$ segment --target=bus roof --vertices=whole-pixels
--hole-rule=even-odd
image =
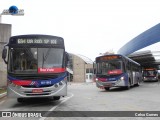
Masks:
[[[28,45],[37,44],[41,45],[39,44],[50,45],[48,44],[55,45],[59,45],[57,44],[62,45],[64,45],[64,39],[61,37],[49,35],[37,34],[30,34],[26,35],[22,35],[12,36],[10,37],[8,45]]]
[[[107,56],[120,56],[130,61],[131,62],[136,64],[140,66],[140,64],[125,56],[120,54],[111,54],[107,55],[104,55],[96,57],[96,60],[99,58]]]
[[[42,37],[50,37],[54,38],[52,37],[64,39],[62,37],[50,35],[42,34],[25,34],[23,35],[18,35],[9,37],[12,38],[16,38],[27,37],[31,36],[32,37],[39,37],[37,36]]]

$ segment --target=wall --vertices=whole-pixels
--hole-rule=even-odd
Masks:
[[[73,82],[86,82],[86,69],[88,68],[92,69],[93,68],[93,64],[88,64],[90,63],[87,64],[83,59],[76,55],[72,54],[73,69]]]
[[[75,55],[73,55],[73,74],[74,72],[73,77],[73,82],[85,82],[85,63],[82,59]]]
[[[5,63],[3,62],[2,58],[2,54],[3,46],[8,42],[9,38],[11,35],[11,25],[9,24],[4,24],[0,23],[0,87],[2,87],[6,86],[7,82],[6,75],[7,77],[6,71],[6,67],[7,67]]]

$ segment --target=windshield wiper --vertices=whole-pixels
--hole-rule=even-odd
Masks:
[[[47,59],[51,49],[50,47],[47,51],[46,55],[44,57],[44,52],[43,52],[42,65],[42,69],[44,65],[44,63]]]

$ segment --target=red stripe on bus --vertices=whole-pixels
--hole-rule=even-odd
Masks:
[[[64,68],[38,68],[38,73],[56,73],[65,72],[67,70]]]
[[[114,69],[116,70],[110,70],[109,69],[108,74],[122,74],[122,70],[118,69]]]
[[[106,82],[108,80],[105,78],[98,78],[99,81]]]
[[[27,80],[29,81],[25,80],[13,80],[12,82],[16,85],[30,85],[32,81]]]

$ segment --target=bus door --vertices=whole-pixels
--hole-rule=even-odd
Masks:
[[[136,75],[134,67],[134,64],[131,63],[131,85],[134,85],[134,82],[136,78],[135,77]]]
[[[129,68],[130,80],[132,86],[133,83],[133,81],[134,77],[133,79],[134,75],[133,70],[133,64],[132,66],[131,62],[129,62],[129,66],[130,70]]]

